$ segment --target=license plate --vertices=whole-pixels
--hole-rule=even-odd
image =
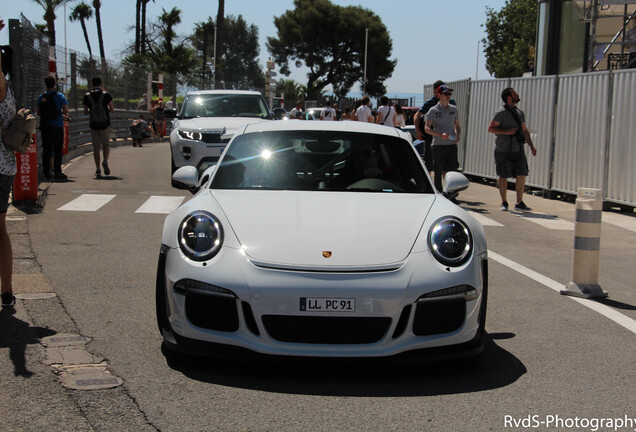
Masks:
[[[355,312],[355,298],[332,298],[300,297],[300,311],[313,312]]]

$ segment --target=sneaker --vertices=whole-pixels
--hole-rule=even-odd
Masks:
[[[15,296],[11,293],[2,293],[1,296],[1,302],[2,300],[1,306],[4,307],[11,307],[15,305]]]
[[[509,206],[508,202],[505,201],[501,203],[500,210],[503,211],[508,211],[509,207]]]
[[[54,178],[57,180],[67,180],[68,178],[68,176],[66,174],[62,173],[55,173]]]
[[[105,175],[110,175],[110,170],[108,164],[108,163],[105,159],[102,163],[102,167],[103,165]]]
[[[95,175],[96,178],[101,178],[101,170],[96,170]]]
[[[522,211],[531,211],[532,209],[527,206],[522,200],[521,202],[515,205],[515,210]]]

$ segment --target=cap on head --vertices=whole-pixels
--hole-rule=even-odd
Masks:
[[[448,86],[449,85],[443,84],[439,86],[438,91],[440,94],[451,95],[453,91],[453,89]]]

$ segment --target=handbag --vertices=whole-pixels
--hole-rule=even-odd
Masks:
[[[15,117],[8,127],[4,127],[0,118],[0,127],[2,127],[3,133],[2,142],[6,150],[11,151],[16,151],[20,153],[27,153],[33,141],[32,136],[36,130],[37,117],[28,109],[22,108],[16,112]]]

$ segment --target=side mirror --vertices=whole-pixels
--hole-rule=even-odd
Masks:
[[[177,110],[174,108],[169,108],[164,110],[164,113],[167,118],[171,118],[172,119],[177,118]]]
[[[457,172],[450,171],[445,176],[445,185],[443,193],[446,198],[451,199],[455,197],[460,192],[467,189],[469,186],[469,181],[464,175]]]
[[[185,166],[176,170],[172,176],[172,186],[178,189],[185,189],[190,190],[193,194],[199,189],[197,168],[193,166]]]

